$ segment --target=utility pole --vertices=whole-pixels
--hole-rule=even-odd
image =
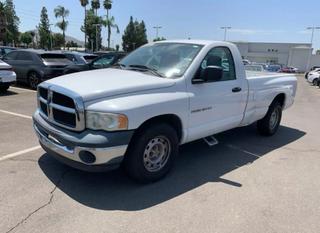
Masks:
[[[228,40],[227,39],[227,30],[230,30],[232,28],[228,26],[224,26],[219,29],[225,30],[224,31],[224,41]]]
[[[92,25],[96,27],[96,50],[97,52],[99,48],[98,45],[98,27],[101,25],[99,24],[94,24]]]
[[[311,51],[308,56],[307,67],[306,66],[306,71],[310,69],[311,58],[312,56],[313,44],[314,34],[315,30],[319,30],[320,28],[320,27],[312,26],[313,27],[308,27],[305,29],[310,30],[311,30]]]
[[[159,37],[159,29],[163,28],[161,27],[163,26],[155,26],[153,27],[156,31],[156,39],[160,38]]]

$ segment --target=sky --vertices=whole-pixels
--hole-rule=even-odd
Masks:
[[[220,40],[224,40],[224,31],[220,29],[223,25],[232,27],[227,34],[228,41],[273,42],[309,43],[311,40],[311,31],[305,28],[312,26],[320,26],[320,0],[306,0],[302,1],[294,0],[263,0],[191,0],[187,1],[177,0],[113,0],[113,7],[110,14],[115,17],[116,22],[120,29],[120,34],[116,34],[115,29],[113,32],[111,45],[121,44],[121,40],[122,34],[132,15],[134,19],[146,21],[147,31],[149,41],[153,40],[156,36],[156,30],[152,27],[157,26],[163,27],[159,30],[159,35],[169,39],[199,39]],[[21,0],[14,0],[17,15],[20,17],[20,31],[25,31],[34,29],[39,22],[41,9],[44,5],[48,10],[50,23],[55,24],[57,21],[54,16],[53,11],[56,6],[61,5],[70,10],[69,25],[66,34],[74,37],[80,40],[84,40],[84,35],[80,30],[84,17],[84,11],[80,4],[80,0],[35,0],[31,1]],[[314,48],[320,48],[320,29],[314,33]],[[106,44],[106,30],[103,28],[103,44]],[[106,14],[105,10],[101,9],[98,12],[101,16]],[[52,27],[53,32],[59,32],[58,27]]]

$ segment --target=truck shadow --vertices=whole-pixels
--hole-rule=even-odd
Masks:
[[[88,173],[79,171],[65,166],[56,161],[48,155],[44,154],[38,161],[40,167],[48,178],[63,192],[73,199],[86,206],[103,210],[115,210],[136,211],[151,207],[169,200],[209,182],[221,182],[227,185],[231,185],[238,188],[243,186],[235,180],[228,180],[220,178],[230,172],[245,165],[249,165],[261,157],[274,150],[285,146],[299,139],[305,135],[305,132],[282,126],[274,137],[262,137],[257,134],[254,126],[250,126],[233,130],[217,135],[217,139],[221,142],[217,146],[209,147],[202,141],[195,142],[182,146],[180,150],[180,155],[174,168],[169,175],[159,182],[146,185],[138,184],[128,178],[121,169],[107,173]]]

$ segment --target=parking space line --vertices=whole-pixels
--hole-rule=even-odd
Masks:
[[[23,150],[13,153],[0,157],[0,162],[6,160],[11,159],[15,157],[17,157],[24,154],[35,151],[36,150],[41,149],[41,146],[37,146],[27,149]]]
[[[31,90],[17,87],[10,87],[10,89],[19,90],[26,92],[30,92],[35,93],[36,91],[35,90]]]
[[[27,119],[32,119],[32,117],[30,116],[25,115],[16,113],[3,110],[0,109],[0,112],[3,113],[15,116],[21,117]]]

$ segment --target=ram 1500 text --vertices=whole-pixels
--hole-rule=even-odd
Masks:
[[[179,145],[216,134],[233,128],[250,125],[255,122],[260,133],[267,136],[275,134],[281,121],[282,111],[293,104],[297,85],[294,75],[259,72],[245,72],[241,56],[236,46],[226,42],[182,40],[151,43],[137,49],[111,68],[67,75],[40,83],[38,90],[38,108],[33,117],[35,130],[41,144],[45,151],[59,160],[73,167],[89,171],[100,171],[117,167],[122,163],[130,176],[140,181],[148,182],[160,179],[170,170],[177,155]]]

